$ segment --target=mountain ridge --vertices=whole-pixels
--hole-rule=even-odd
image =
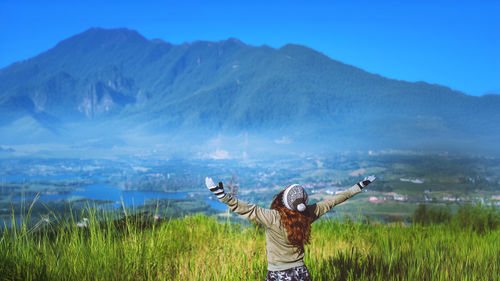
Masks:
[[[47,51],[31,59],[0,69],[0,127],[6,128],[15,121],[25,116],[31,116],[52,132],[57,132],[61,124],[72,123],[119,124],[123,121],[125,127],[139,127],[154,131],[158,130],[232,132],[269,132],[276,135],[293,134],[298,139],[311,139],[310,135],[318,134],[327,142],[340,134],[354,140],[367,133],[375,136],[375,143],[398,146],[407,140],[417,146],[428,139],[459,140],[468,143],[498,140],[500,134],[495,124],[500,121],[500,113],[496,109],[500,104],[500,95],[471,96],[442,85],[390,79],[338,61],[308,47],[296,44],[288,44],[277,49],[266,46],[250,46],[235,38],[216,42],[198,41],[176,45],[157,39],[148,40],[137,32],[126,29],[111,29],[93,28],[62,41]]]

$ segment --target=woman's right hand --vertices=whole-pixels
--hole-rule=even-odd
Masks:
[[[205,179],[205,183],[208,189],[216,195],[218,199],[220,199],[224,198],[226,194],[223,187],[223,183],[221,181],[217,187],[215,184],[212,179],[213,178],[207,177]]]

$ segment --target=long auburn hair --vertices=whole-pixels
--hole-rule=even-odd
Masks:
[[[310,235],[310,231],[312,220],[311,218],[305,215],[300,212],[290,210],[284,206],[283,201],[283,196],[285,189],[278,193],[271,204],[270,209],[276,210],[280,213],[282,225],[285,227],[288,233],[288,239],[293,246],[299,251],[304,251],[304,245],[309,243]]]

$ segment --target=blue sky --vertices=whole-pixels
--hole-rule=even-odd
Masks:
[[[62,40],[93,27],[115,28],[124,27],[135,30],[150,39],[159,38],[172,43],[180,43],[201,40],[217,41],[235,37],[250,45],[267,45],[278,48],[288,43],[302,44],[319,51],[332,58],[390,78],[411,81],[424,81],[443,85],[473,95],[481,95],[487,93],[500,93],[500,1],[360,1],[356,0],[310,1],[235,1],[93,1],[42,1],[0,0],[0,68],[6,67],[14,62],[29,58],[49,49]]]

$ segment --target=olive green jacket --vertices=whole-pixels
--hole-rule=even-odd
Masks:
[[[256,221],[264,226],[266,235],[266,246],[268,266],[268,270],[273,271],[284,270],[298,266],[304,265],[303,259],[304,255],[304,251],[297,251],[288,240],[287,230],[281,223],[281,218],[278,211],[266,209],[240,200],[227,194],[220,201],[226,204],[232,211],[249,219]],[[312,222],[317,219],[329,211],[335,206],[361,192],[359,185],[355,185],[345,191],[335,195],[333,198],[319,202],[315,204],[307,206],[304,214],[312,218]]]

